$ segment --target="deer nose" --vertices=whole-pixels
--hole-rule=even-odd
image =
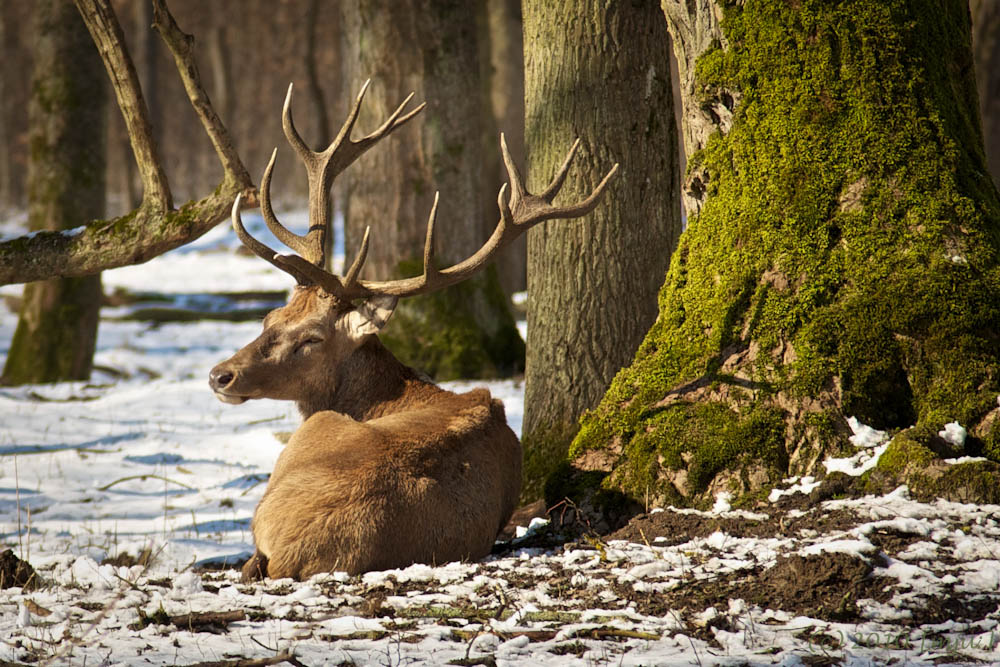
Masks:
[[[210,373],[209,383],[211,388],[216,391],[223,389],[233,382],[234,377],[234,373],[227,369],[223,368],[214,368]]]

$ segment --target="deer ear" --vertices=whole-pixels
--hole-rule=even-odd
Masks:
[[[354,339],[359,339],[366,335],[378,333],[385,325],[393,313],[398,301],[398,296],[377,295],[370,298],[347,314],[347,322],[348,332]]]

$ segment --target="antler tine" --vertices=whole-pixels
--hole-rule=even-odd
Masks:
[[[423,259],[424,271],[423,275],[425,282],[429,284],[433,282],[440,274],[434,262],[434,237],[436,217],[439,201],[440,192],[438,190],[435,194],[434,201],[428,217],[427,230],[425,242]]]
[[[359,281],[355,295],[381,294],[402,297],[420,294],[457,283],[469,277],[490,262],[496,253],[531,227],[546,220],[557,218],[575,218],[585,215],[595,208],[618,169],[618,164],[614,165],[588,197],[577,203],[560,207],[553,206],[549,198],[554,197],[565,180],[569,168],[580,141],[575,142],[554,178],[542,195],[535,195],[524,189],[523,181],[507,149],[505,139],[501,135],[501,148],[510,180],[500,188],[497,199],[500,218],[490,238],[471,256],[454,265],[442,270],[433,269],[433,229],[438,199],[436,195],[428,226],[428,235],[424,253],[424,275],[399,280],[380,282]]]
[[[242,201],[242,193],[239,193],[235,199],[231,213],[232,225],[240,241],[249,249],[257,255],[283,271],[293,276],[299,284],[308,284],[310,281],[308,277],[296,267],[287,265],[278,260],[280,256],[273,250],[249,234],[242,222],[240,213]]]
[[[313,152],[308,147],[296,129],[293,120],[291,110],[291,100],[294,83],[290,82],[282,110],[282,126],[287,140],[294,150],[305,162]]]
[[[415,95],[411,92],[386,120],[381,126],[374,131],[357,142],[358,145],[367,142],[374,143],[404,124],[426,107],[426,103],[422,103],[404,116],[401,117],[402,112]]]
[[[548,186],[539,196],[550,204],[561,188],[564,182],[581,141],[578,137],[574,142],[557,173]]]
[[[346,289],[352,288],[356,286],[358,277],[363,266],[366,260],[369,246],[369,241],[371,228],[368,225],[365,230],[359,251],[354,261],[345,276],[343,282]]]
[[[260,194],[260,205],[263,218],[267,226],[274,235],[285,245],[296,252],[303,254],[308,252],[310,247],[305,237],[295,234],[282,225],[277,219],[272,208],[270,194],[270,186],[273,168],[276,162],[277,148],[275,148],[265,170],[261,181]]]
[[[350,141],[350,135],[358,118],[362,102],[371,82],[370,78],[363,83],[356,100],[336,137],[332,143],[331,147],[340,145],[345,139]]]
[[[563,207],[554,207],[550,205],[525,217],[522,221],[515,223],[519,227],[528,228],[546,220],[561,218],[566,219],[578,218],[589,213],[597,206],[606,187],[619,168],[620,164],[616,163],[587,198],[581,202]]]
[[[523,179],[519,170],[513,160],[507,146],[504,133],[500,133],[500,143],[502,155],[505,166],[511,186],[511,200],[510,205],[513,209],[521,201],[526,194],[526,189],[523,183]]]

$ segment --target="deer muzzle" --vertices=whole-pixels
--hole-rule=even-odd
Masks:
[[[248,397],[233,393],[229,389],[235,381],[235,373],[223,364],[221,364],[210,371],[209,382],[210,386],[218,399],[224,403],[233,404],[240,404],[246,401]]]

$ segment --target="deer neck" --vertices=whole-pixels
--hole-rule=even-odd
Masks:
[[[366,421],[401,411],[443,392],[440,388],[397,360],[382,344],[376,336],[372,335],[335,371],[331,391],[325,395],[320,392],[311,400],[298,402],[298,408],[304,420],[319,411],[330,410],[345,414],[358,421]]]

